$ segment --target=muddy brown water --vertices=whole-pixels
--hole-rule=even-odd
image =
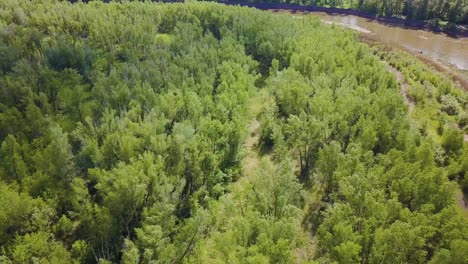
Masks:
[[[328,14],[320,12],[308,13],[315,16],[317,16],[322,20],[340,24],[359,29],[370,34],[376,35],[379,40],[383,42],[400,46],[411,51],[421,53],[435,60],[448,65],[452,65],[462,70],[468,70],[468,38],[454,38],[441,33],[435,33],[423,30],[416,30],[382,24],[365,18],[349,15],[340,15]]]
[[[360,28],[368,32],[377,36],[380,41],[401,46],[411,51],[421,53],[445,64],[453,65],[462,70],[468,70],[468,38],[454,38],[441,33],[435,33],[423,30],[416,30],[382,24],[368,19],[350,15],[337,15],[318,12],[309,14],[320,17],[322,20],[341,24],[352,27]]]
[[[396,46],[402,47],[414,53],[421,54],[445,65],[451,65],[460,70],[468,71],[468,38],[464,37],[455,38],[442,33],[438,33],[422,30],[407,28],[380,23],[374,20],[353,15],[333,14],[322,12],[318,12],[298,11],[294,12],[281,10],[280,13],[287,12],[297,16],[306,15],[310,15],[318,17],[323,21],[327,23],[332,23],[349,27],[350,28],[370,35],[382,42]],[[278,10],[269,10],[271,11],[278,12]]]

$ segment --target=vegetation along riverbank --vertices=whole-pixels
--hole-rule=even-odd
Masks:
[[[468,191],[468,144],[463,140],[468,128],[467,92],[449,77],[436,72],[407,53],[360,41],[358,32],[323,23],[317,18],[305,16],[301,19],[250,8],[213,3],[89,2],[2,0],[0,6],[0,263],[157,263],[389,263],[466,264],[468,259],[468,217],[462,206],[460,190]]]
[[[423,29],[435,32],[444,32],[455,37],[468,37],[468,22],[463,19],[457,20],[459,24],[455,24],[455,22],[441,22],[441,18],[433,18],[429,19],[420,16],[412,17],[405,16],[392,13],[377,12],[378,9],[374,8],[360,8],[354,5],[349,5],[338,4],[334,5],[330,3],[315,1],[309,2],[314,4],[299,4],[287,1],[283,2],[257,1],[235,1],[237,0],[225,1],[221,0],[220,2],[229,5],[235,5],[248,6],[263,10],[286,10],[294,12],[300,11],[315,12],[323,12],[331,14],[352,15],[374,20],[387,25],[391,25],[415,29]],[[457,10],[461,12],[467,12],[463,15],[468,17],[468,5],[466,5]],[[377,0],[374,4],[379,4]]]

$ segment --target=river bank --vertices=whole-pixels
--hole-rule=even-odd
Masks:
[[[463,89],[468,91],[468,78],[465,71],[463,71],[453,66],[447,65],[428,56],[423,53],[418,52],[414,50],[409,49],[402,46],[397,46],[394,44],[390,45],[379,40],[375,35],[365,34],[360,34],[359,37],[361,41],[371,46],[375,46],[377,45],[389,50],[397,49],[406,51],[415,57],[423,63],[433,68],[438,72],[442,73],[450,77],[454,81],[458,82]]]
[[[384,16],[380,16],[368,13],[360,10],[329,7],[309,6],[304,6],[295,4],[273,3],[254,3],[242,2],[220,1],[218,2],[228,5],[234,5],[245,6],[263,10],[282,10],[294,12],[322,12],[330,14],[345,15],[351,15],[376,21],[389,26],[396,26],[411,29],[420,29],[438,33],[444,33],[452,37],[458,38],[461,37],[468,37],[468,27],[458,25],[453,31],[444,31],[441,26],[435,27],[430,25],[427,21],[415,20],[410,20],[394,17]]]
[[[323,12],[294,11],[281,9],[266,9],[270,12],[280,14],[288,14],[300,18],[304,16],[312,16],[317,17],[326,24],[332,24],[346,27],[359,32],[361,41],[374,44],[380,43],[388,48],[405,51],[411,54],[420,61],[437,71],[445,74],[458,82],[463,89],[468,90],[468,53],[464,52],[468,49],[468,38],[453,38],[444,34],[431,32],[419,29],[415,30],[411,29],[393,26],[388,26],[382,23],[353,15],[340,15]]]

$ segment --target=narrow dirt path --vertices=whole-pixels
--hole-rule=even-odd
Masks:
[[[258,119],[258,115],[262,112],[266,104],[270,102],[271,99],[268,94],[266,90],[258,90],[252,97],[249,102],[249,114],[251,118],[247,131],[247,137],[244,141],[243,147],[244,151],[244,157],[241,163],[243,177],[236,183],[242,185],[243,182],[250,179],[254,176],[259,166],[261,158],[262,158],[259,153],[260,135],[261,124]]]
[[[394,75],[398,82],[400,86],[400,93],[409,107],[409,114],[411,114],[414,110],[416,105],[414,100],[408,95],[408,88],[411,86],[406,82],[405,78],[401,72],[397,69],[389,64],[388,62],[381,60],[381,61],[393,75]],[[468,134],[464,134],[464,142],[468,142]]]
[[[411,99],[408,95],[408,89],[409,85],[406,81],[405,78],[401,72],[397,69],[385,61],[382,61],[390,72],[394,75],[398,82],[400,86],[400,92],[402,96],[407,104],[409,108],[410,113],[414,110],[415,106],[415,101]]]
[[[456,195],[456,198],[458,202],[459,207],[464,211],[464,212],[468,217],[468,197],[464,195],[462,191],[458,191]]]
[[[259,142],[260,136],[260,123],[257,118],[253,118],[250,123],[248,129],[248,136],[244,143],[244,148],[246,151],[246,155],[242,163],[243,174],[248,177],[252,176],[251,174],[255,171],[259,164],[260,158],[257,150]]]
[[[234,184],[231,194],[242,191],[250,182],[257,172],[261,162],[267,161],[271,163],[271,166],[275,166],[273,159],[270,153],[263,153],[260,149],[260,142],[261,124],[258,119],[259,114],[264,110],[265,106],[273,103],[273,99],[269,93],[265,90],[259,90],[251,99],[249,103],[249,111],[252,118],[248,127],[248,135],[244,142],[243,147],[245,151],[245,156],[241,163],[243,176]],[[304,263],[316,254],[318,240],[306,229],[304,229],[304,237],[308,237],[308,243],[301,247],[296,248],[293,253],[296,258],[296,263]],[[274,177],[276,175],[269,175],[270,177]]]
[[[263,111],[264,107],[271,101],[271,98],[266,90],[257,90],[249,100],[248,107],[249,116],[251,119],[247,128],[247,135],[244,141],[242,149],[243,151],[241,163],[241,170],[242,174],[240,178],[229,186],[230,191],[227,195],[235,195],[236,193],[240,193],[250,184],[250,180],[255,176],[259,167],[262,158],[271,158],[267,155],[260,155],[260,147],[259,149],[260,139],[261,125],[258,119],[259,114]]]

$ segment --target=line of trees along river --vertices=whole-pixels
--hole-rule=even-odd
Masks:
[[[405,18],[409,20],[430,20],[434,23],[440,20],[458,24],[468,24],[468,0],[265,0],[238,1],[234,0],[232,2],[268,3],[279,3],[296,4],[308,6],[347,8],[355,9],[378,15]]]

